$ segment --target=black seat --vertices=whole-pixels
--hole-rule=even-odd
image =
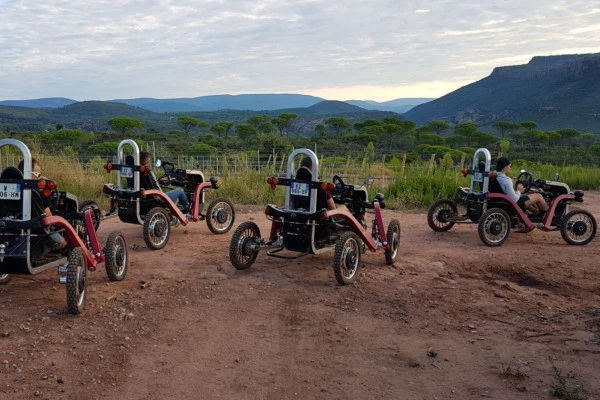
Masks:
[[[0,179],[23,179],[23,173],[17,168],[13,166],[10,166],[5,169],[4,169],[0,175]]]
[[[489,181],[488,187],[488,191],[491,193],[494,193],[505,194],[500,185],[498,181],[494,178],[495,179],[490,178]]]

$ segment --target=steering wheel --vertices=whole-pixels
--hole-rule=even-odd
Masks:
[[[336,187],[336,189],[342,188],[344,185],[344,183],[342,179],[338,175],[334,175],[333,178],[333,182]],[[338,185],[339,183],[339,187]]]
[[[518,176],[516,184],[520,184],[524,187],[523,193],[527,193],[531,188],[533,182],[533,178],[532,174],[526,171],[522,171]]]

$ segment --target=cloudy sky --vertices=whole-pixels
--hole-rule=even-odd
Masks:
[[[533,56],[600,52],[600,0],[427,0],[172,0],[0,0],[0,100],[51,97],[66,97],[81,101],[144,97],[165,98],[248,93],[303,93],[334,100],[367,99],[382,101],[406,97],[438,97],[489,75],[494,67],[527,63]]]

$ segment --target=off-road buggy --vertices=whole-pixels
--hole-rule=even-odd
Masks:
[[[535,179],[531,173],[521,170],[516,183],[523,185],[524,193],[540,193],[549,205],[549,210],[543,215],[532,214],[521,207],[504,193],[496,180],[496,173],[491,171],[491,155],[487,149],[477,149],[473,159],[472,169],[460,171],[466,176],[471,175],[470,188],[458,187],[458,196],[465,205],[466,212],[459,213],[457,204],[449,199],[438,200],[429,209],[427,218],[430,228],[438,233],[450,230],[457,223],[477,223],[479,236],[483,243],[489,246],[500,246],[506,241],[511,230],[520,233],[527,233],[537,228],[546,231],[560,231],[565,242],[572,245],[585,245],[594,239],[598,225],[593,215],[586,210],[570,208],[571,204],[583,202],[584,192],[579,190],[572,192],[566,183],[558,182],[558,174],[552,180]]]
[[[205,220],[210,231],[216,234],[223,234],[229,231],[233,225],[235,218],[235,211],[233,205],[229,200],[222,198],[215,199],[207,207],[206,214],[201,213],[205,202],[205,192],[211,189],[218,189],[218,180],[212,177],[207,181],[201,171],[180,169],[176,168],[174,164],[157,160],[155,165],[164,169],[164,175],[157,179],[162,185],[180,187],[182,188],[191,206],[188,214],[183,212],[157,185],[155,189],[145,189],[141,187],[141,174],[152,174],[150,169],[140,164],[140,154],[138,145],[133,140],[125,139],[118,145],[117,163],[107,163],[104,167],[109,174],[112,170],[117,172],[117,184],[108,183],[104,185],[103,192],[111,197],[111,209],[108,214],[117,214],[120,220],[126,223],[138,224],[143,226],[143,234],[146,245],[153,250],[162,249],[168,242],[172,227],[198,221]],[[126,155],[124,151],[126,146],[130,146],[132,154]]]
[[[72,314],[79,314],[83,309],[87,294],[87,271],[93,271],[104,261],[108,278],[112,281],[124,280],[128,266],[128,256],[125,238],[119,231],[114,231],[109,234],[104,249],[100,248],[97,233],[101,218],[100,210],[96,203],[90,201],[79,204],[75,195],[59,191],[56,181],[44,179],[30,179],[32,169],[30,152],[25,144],[15,139],[1,139],[0,149],[6,146],[14,146],[21,151],[23,163],[23,171],[13,166],[5,167],[0,175],[0,283],[7,283],[12,275],[33,275],[52,268],[58,268],[59,281],[66,284],[68,312]],[[51,216],[46,215],[41,195],[49,198]],[[67,246],[59,249],[61,243],[60,236],[65,239]]]
[[[368,249],[374,252],[380,248],[384,248],[386,263],[393,264],[397,256],[400,239],[400,223],[396,220],[391,220],[386,230],[383,220],[381,209],[385,207],[383,195],[378,193],[373,200],[369,200],[367,190],[363,185],[346,185],[339,176],[333,176],[333,183],[322,182],[318,180],[319,164],[315,153],[308,149],[297,149],[288,157],[286,177],[268,177],[267,182],[273,190],[278,186],[284,186],[286,191],[284,208],[271,204],[267,205],[265,212],[267,218],[272,221],[270,231],[266,237],[262,237],[258,225],[251,221],[241,223],[232,235],[229,254],[232,265],[239,270],[247,269],[254,263],[260,250],[266,249],[269,256],[287,259],[292,259],[311,254],[319,254],[330,251],[334,252],[333,270],[337,281],[341,286],[353,283],[358,276],[361,265],[361,257]],[[302,154],[310,158],[312,167],[310,171],[303,167],[294,175],[294,159]],[[332,210],[326,209],[326,198],[328,194],[332,196],[335,203],[345,205],[347,210],[339,208]],[[369,234],[366,218],[367,211],[372,211],[373,217]]]

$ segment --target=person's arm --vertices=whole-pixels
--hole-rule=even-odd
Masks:
[[[500,185],[504,193],[511,198],[515,202],[519,200],[521,194],[513,189],[512,179],[506,176],[498,175],[497,178],[498,182]]]

